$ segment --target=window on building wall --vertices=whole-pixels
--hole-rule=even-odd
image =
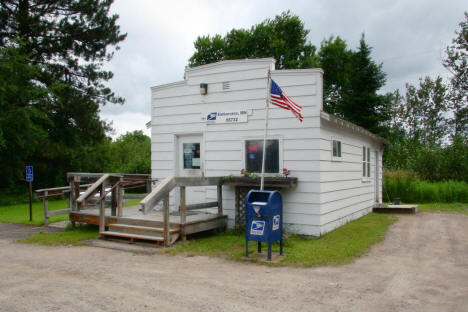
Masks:
[[[342,156],[342,145],[340,140],[334,140],[336,139],[332,140],[332,159],[335,160],[341,160]]]
[[[367,178],[366,179],[370,177],[370,172],[371,166],[370,161],[370,147],[364,146],[363,145],[362,153],[363,157],[362,158],[362,172],[363,178]]]
[[[262,170],[263,144],[263,140],[245,140],[245,167],[248,172],[253,172],[260,173]],[[267,140],[266,150],[265,169],[266,173],[279,173],[279,140]]]
[[[184,169],[200,169],[200,143],[183,143],[183,163]]]

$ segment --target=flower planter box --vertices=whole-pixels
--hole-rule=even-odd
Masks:
[[[291,188],[296,186],[298,181],[297,177],[264,177],[264,184],[266,188]],[[260,186],[260,178],[254,178],[242,176],[234,176],[232,177],[224,177],[223,182],[224,185],[241,186]]]

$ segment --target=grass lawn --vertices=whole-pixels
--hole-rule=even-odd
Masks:
[[[80,226],[74,229],[69,229],[65,232],[49,233],[45,233],[41,232],[37,234],[35,234],[28,238],[18,240],[18,242],[25,243],[29,243],[45,245],[49,246],[68,245],[72,245],[76,246],[87,245],[84,241],[90,239],[98,237],[98,226],[85,225],[84,226]]]
[[[372,245],[383,240],[389,225],[396,221],[397,217],[390,215],[372,213],[353,221],[319,238],[303,237],[295,235],[289,236],[284,242],[284,250],[285,256],[279,262],[271,263],[271,265],[288,265],[303,266],[336,265],[351,262],[354,258],[365,254]],[[225,232],[210,236],[197,238],[196,240],[177,244],[167,252],[171,254],[185,254],[189,256],[198,255],[217,256],[235,260],[243,259],[245,251],[245,240],[243,232],[229,230]],[[249,242],[249,253],[256,253],[256,242]],[[273,252],[279,252],[279,244],[273,244]],[[265,251],[267,244],[262,244]]]
[[[41,232],[25,239],[19,240],[19,242],[26,243],[36,243],[44,245],[85,245],[84,240],[98,237],[98,227],[94,226],[86,225],[73,229],[69,227],[65,232],[53,233],[45,233]],[[43,205],[42,201],[38,202],[33,202],[33,221],[29,222],[29,203],[0,206],[0,222],[27,224],[40,226],[44,224]],[[53,210],[64,209],[68,207],[68,200],[49,200],[49,210]],[[50,223],[67,220],[69,219],[68,214],[50,217]],[[125,202],[125,207],[137,205],[141,200],[138,199]]]
[[[40,226],[44,224],[43,203],[42,201],[36,201],[38,202],[33,202],[32,207],[33,215],[32,213],[33,221],[29,221],[29,203],[25,203],[17,204],[12,205],[0,206],[0,222],[16,223],[37,225]],[[49,211],[53,210],[66,209],[68,206],[68,200],[49,200]],[[68,215],[64,214],[66,215],[61,215],[50,217],[49,220],[51,223],[61,221],[68,220]]]
[[[468,214],[468,203],[427,203],[425,204],[418,204],[419,210],[420,211],[424,211],[433,212],[442,211],[461,212],[467,214]]]
[[[33,202],[32,208],[33,212],[33,221],[29,221],[29,203],[23,203],[10,205],[0,206],[0,222],[27,224],[40,226],[44,224],[43,203],[42,201]],[[49,200],[49,211],[55,210],[64,209],[68,208],[68,200]],[[67,220],[69,219],[67,214],[62,215],[53,216],[48,219],[50,223]],[[132,206],[136,205],[140,202],[139,198],[125,203],[125,206]]]

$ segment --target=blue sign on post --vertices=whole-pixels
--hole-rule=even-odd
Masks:
[[[29,182],[33,182],[33,166],[26,166],[26,181]]]

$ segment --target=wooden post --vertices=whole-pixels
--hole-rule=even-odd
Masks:
[[[185,214],[186,208],[186,187],[184,186],[180,186],[180,224],[181,222],[180,229],[181,237],[184,242],[186,241],[185,222],[186,224],[186,212]]]
[[[164,197],[163,204],[164,224],[164,243],[165,247],[169,247],[170,245],[170,238],[169,227],[170,229],[169,220],[169,193]]]
[[[122,217],[123,215],[123,208],[124,204],[123,201],[123,187],[119,186],[116,188],[118,189],[117,204],[117,213],[118,217]]]
[[[46,225],[46,227],[49,223],[48,208],[48,191],[44,191],[43,205],[44,207],[44,225]]]
[[[116,216],[117,212],[117,207],[118,203],[117,202],[117,198],[118,190],[119,186],[118,185],[112,189],[111,194],[111,216]]]
[[[75,194],[75,203],[76,201],[76,200],[80,195],[80,184],[79,180],[77,183],[75,180],[74,184]],[[80,211],[81,208],[81,204],[76,203],[76,207],[76,211]]]
[[[32,182],[28,182],[28,186],[29,200],[29,221],[32,221]]]
[[[74,186],[72,181],[69,181],[69,207],[70,211],[76,211],[76,198],[74,190]],[[71,220],[71,219],[69,216],[72,227],[75,228],[75,221]]]
[[[240,216],[240,191],[239,186],[235,186],[235,227],[238,227],[242,225],[241,223]]]
[[[146,191],[148,194],[151,193],[151,181],[149,180],[147,180],[146,185]]]
[[[104,231],[105,233],[105,211],[104,200],[102,200],[100,201],[99,218],[99,232],[101,235]],[[100,191],[100,197],[104,196],[105,188],[104,184],[101,184]]]
[[[217,192],[218,210],[218,215],[223,215],[223,206],[222,189],[222,185],[220,182],[217,186]]]
[[[73,182],[70,181],[69,184],[69,190],[70,188],[69,195],[69,208],[71,211],[75,211],[75,197],[73,185]]]

